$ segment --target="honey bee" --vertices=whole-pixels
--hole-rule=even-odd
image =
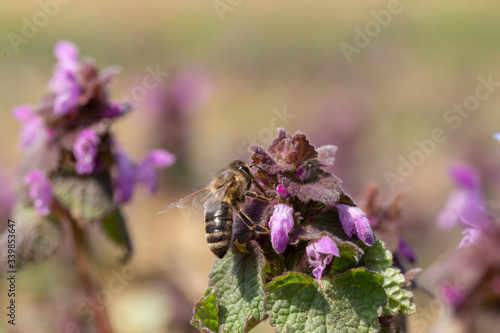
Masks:
[[[234,210],[249,229],[258,233],[267,234],[270,230],[264,226],[256,224],[241,210],[240,206],[244,203],[247,196],[262,201],[270,202],[272,199],[249,190],[253,183],[264,195],[264,191],[260,185],[255,179],[248,164],[239,160],[233,160],[225,169],[221,170],[215,178],[208,186],[185,197],[171,204],[157,214],[161,214],[174,207],[182,208],[188,204],[195,206],[203,205],[205,212],[205,225],[206,239],[210,249],[217,257],[223,258],[230,247],[232,238],[233,212]]]

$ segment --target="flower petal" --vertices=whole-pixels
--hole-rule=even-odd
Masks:
[[[58,61],[76,61],[78,60],[79,52],[77,47],[74,43],[64,40],[62,40],[57,43],[54,48],[54,55]]]
[[[472,228],[468,228],[464,230],[463,229],[462,233],[464,236],[461,241],[461,242],[458,247],[457,250],[459,249],[468,247],[473,244],[479,239],[481,234],[481,230],[480,229]]]
[[[13,116],[16,120],[22,121],[24,122],[30,119],[34,116],[33,107],[29,105],[19,105],[14,108],[12,112]]]
[[[33,203],[34,207],[38,214],[45,216],[50,215],[50,207],[52,199],[52,189],[50,181],[45,175],[44,173],[38,170],[34,170],[27,174],[24,180],[25,184],[29,186],[29,196]]]
[[[463,192],[459,191],[453,191],[449,196],[447,202],[445,206],[440,212],[437,218],[438,226],[442,229],[448,229],[452,227],[459,221],[459,217],[458,212],[459,208],[463,203],[464,198],[463,197]]]
[[[98,135],[91,129],[83,129],[80,133],[75,142],[73,148],[73,153],[75,157],[76,161],[76,172],[81,175],[84,174],[89,174],[93,172],[95,167],[95,161],[98,151],[98,147],[101,141]]]
[[[276,252],[277,253],[282,253],[286,248],[289,239],[288,234],[293,229],[294,223],[293,212],[293,208],[284,204],[279,203],[274,206],[274,210],[269,222],[269,226],[271,230],[271,239],[272,245]]]
[[[135,181],[136,168],[122,149],[117,149],[114,155],[117,168],[117,172],[114,181],[114,195],[116,204],[120,204],[128,202],[131,198],[133,193],[133,188]]]
[[[476,168],[470,165],[464,163],[456,162],[449,166],[448,172],[451,178],[459,187],[467,189],[478,189],[481,185],[481,181],[479,173]]]
[[[80,92],[80,87],[76,78],[74,74],[64,69],[56,72],[53,78],[49,84],[50,88],[56,92],[56,97],[55,97],[53,110],[55,114],[59,114],[63,115],[66,114],[74,108],[79,104]]]
[[[354,234],[362,241],[369,246],[373,245],[374,241],[374,237],[370,225],[370,223],[366,215],[360,208],[343,204],[336,204],[339,214],[339,218],[345,233],[350,237]]]
[[[331,263],[333,259],[333,255],[339,257],[339,251],[337,246],[333,240],[328,237],[323,237],[317,240],[311,241],[306,247],[306,253],[308,256],[308,260],[309,266],[314,268],[312,272],[316,279],[321,279],[323,272],[327,265]]]
[[[165,168],[171,166],[175,162],[176,158],[174,155],[164,150],[157,149],[152,151],[138,166],[136,170],[136,181],[138,182],[145,183],[148,187],[150,192],[153,193],[155,192],[157,185],[157,173],[155,169]]]
[[[168,167],[175,163],[176,159],[175,155],[167,151],[159,149],[156,149],[151,151],[141,164],[149,164],[155,168],[163,168]]]
[[[285,199],[289,199],[291,197],[289,193],[283,185],[279,184],[276,188],[276,191],[281,198]]]
[[[45,133],[45,126],[43,120],[38,116],[33,116],[33,117],[25,121],[21,128],[21,131],[19,139],[19,143],[22,148],[26,148],[30,146],[39,139],[43,137]]]
[[[442,300],[448,304],[456,306],[460,304],[463,298],[463,292],[460,290],[454,285],[450,283],[445,283],[441,288],[439,293]]]
[[[403,238],[399,238],[398,243],[398,253],[408,260],[411,264],[416,262],[416,256],[413,250],[410,246]]]
[[[317,252],[324,254],[326,254],[333,255],[338,257],[339,256],[339,251],[337,246],[333,240],[327,237],[324,237],[313,243],[313,245]]]

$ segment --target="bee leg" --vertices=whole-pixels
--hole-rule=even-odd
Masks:
[[[254,198],[261,201],[268,202],[274,200],[267,197],[260,195],[254,192],[249,191],[245,191],[247,192],[244,192],[244,195],[249,197]]]
[[[254,224],[251,220],[247,215],[243,213],[239,207],[235,207],[237,213],[240,218],[246,225],[250,230],[260,233],[268,234],[270,232],[269,229],[263,226]]]
[[[265,191],[264,190],[258,181],[254,178],[252,178],[251,181],[260,191],[261,193],[265,194]]]

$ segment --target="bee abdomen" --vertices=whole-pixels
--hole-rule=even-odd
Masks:
[[[232,208],[228,203],[223,201],[213,212],[206,212],[205,217],[205,227],[207,243],[212,252],[219,258],[223,258],[230,246],[232,235],[232,225],[233,221],[232,216]]]

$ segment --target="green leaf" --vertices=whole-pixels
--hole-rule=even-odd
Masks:
[[[206,292],[204,297],[200,301],[195,304],[194,312],[194,316],[192,320],[191,319],[191,324],[195,327],[206,332],[218,332],[219,324],[219,313],[217,308],[216,301],[215,290],[212,288],[208,288]]]
[[[215,292],[217,304],[219,312],[219,332],[246,332],[266,318],[263,304],[264,298],[264,286],[263,269],[265,261],[261,253],[258,253],[257,247],[253,246],[254,253],[247,254],[238,252],[233,250],[227,253],[223,259],[217,259],[210,275],[210,287],[215,287]]]
[[[121,247],[124,253],[121,259],[123,263],[127,262],[130,258],[132,253],[132,244],[126,227],[125,220],[120,210],[116,208],[112,213],[105,217],[103,221],[103,229],[108,237],[113,241],[120,247]]]
[[[13,270],[20,269],[31,263],[39,262],[49,257],[61,246],[63,239],[63,232],[61,226],[57,220],[51,216],[43,217],[37,214],[35,210],[30,206],[23,206],[19,203],[14,210],[11,219],[14,222],[9,222],[13,227],[13,233],[9,233],[9,229],[0,235],[0,270],[0,274],[4,273],[8,270]],[[11,262],[7,261],[9,239],[13,239],[9,235],[15,235],[15,267],[10,267]]]
[[[80,224],[90,221],[94,221],[108,214],[114,209],[112,185],[109,173],[107,171],[94,175],[84,176],[66,172],[58,172],[52,179],[53,192],[56,198],[67,208]]]
[[[337,245],[339,252],[340,257],[336,257],[332,262],[330,270],[328,275],[334,275],[342,273],[350,269],[355,267],[359,262],[361,257],[364,253],[359,247],[348,241],[342,243]]]
[[[365,251],[365,255],[361,260],[360,265],[371,271],[381,274],[384,278],[384,282],[383,287],[387,296],[387,302],[383,309],[383,314],[386,316],[393,316],[399,313],[410,315],[416,311],[416,306],[413,301],[413,292],[404,286],[405,278],[398,268],[392,266],[392,254],[385,247],[384,243],[378,240],[373,246],[369,247],[360,244]]]
[[[265,307],[270,316],[270,324],[276,328],[277,332],[326,332],[330,333],[339,332],[378,332],[378,325],[377,318],[382,312],[382,307],[386,299],[384,291],[382,287],[383,277],[374,273],[358,268],[334,277],[317,280],[299,273],[292,273],[276,278],[265,287],[268,294],[265,300]]]

